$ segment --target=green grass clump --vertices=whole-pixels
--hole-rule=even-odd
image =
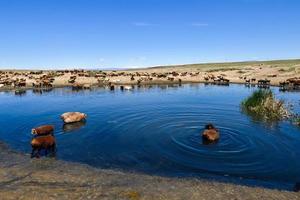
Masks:
[[[210,69],[205,72],[218,72],[223,71],[221,72],[231,71],[238,70],[238,68],[234,68],[233,67],[229,68],[220,68]]]
[[[247,99],[242,102],[242,106],[243,105],[248,108],[255,107],[259,105],[267,98],[272,96],[273,95],[271,90],[258,90],[254,92],[253,93],[253,94],[247,98]]]
[[[257,119],[260,119],[266,121],[277,121],[289,118],[290,114],[288,110],[285,106],[284,101],[280,100],[277,100],[271,90],[257,90],[250,96],[241,103],[242,109],[245,113],[250,115]]]

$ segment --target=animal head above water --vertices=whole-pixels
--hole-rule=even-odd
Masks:
[[[215,129],[214,125],[212,123],[208,123],[210,124],[205,125],[205,129],[210,130],[211,129]]]
[[[34,135],[38,134],[37,133],[36,129],[35,128],[31,130],[31,134]]]

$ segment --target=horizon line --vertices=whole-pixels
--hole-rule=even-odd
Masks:
[[[49,68],[43,68],[35,67],[31,69],[27,68],[21,69],[17,67],[18,68],[8,67],[0,67],[0,71],[20,70],[21,71],[45,71],[66,70],[71,70],[75,69],[84,70],[102,70],[106,71],[117,70],[135,70],[146,69],[174,67],[178,67],[196,65],[210,65],[214,64],[218,65],[223,64],[239,64],[246,63],[267,62],[279,62],[300,61],[300,57],[298,58],[277,59],[266,59],[258,60],[260,59],[252,60],[247,60],[227,61],[220,61],[204,62],[192,63],[172,64],[167,64],[148,66],[143,66],[145,67],[140,66],[120,67],[102,67],[104,68],[98,67],[91,68],[81,67],[60,67],[51,69],[51,67]]]

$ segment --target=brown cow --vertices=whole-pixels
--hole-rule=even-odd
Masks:
[[[53,134],[54,130],[54,126],[50,125],[45,125],[35,128],[32,129],[32,134],[35,135],[46,135]]]
[[[32,150],[31,154],[31,158],[35,157],[38,158],[40,157],[40,152],[43,148],[45,151],[45,155],[48,155],[48,150],[54,156],[55,156],[56,148],[56,143],[55,139],[53,135],[47,135],[45,136],[39,136],[35,138],[34,137],[31,141]]]

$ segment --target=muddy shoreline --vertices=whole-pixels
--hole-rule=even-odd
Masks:
[[[155,176],[95,168],[82,164],[68,162],[60,160],[48,159],[30,159],[29,155],[11,150],[5,143],[0,143],[0,195],[1,199],[34,199],[38,198],[51,199],[244,199],[276,199],[280,200],[291,199],[300,199],[300,193],[285,191],[275,190],[259,187],[251,187],[247,186],[193,178],[174,178]]]

